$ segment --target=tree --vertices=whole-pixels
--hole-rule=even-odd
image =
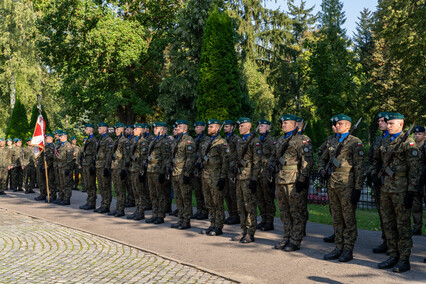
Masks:
[[[236,34],[231,18],[226,13],[220,12],[215,8],[210,15],[208,19],[204,30],[202,50],[200,65],[199,81],[197,88],[197,118],[200,120],[207,120],[211,118],[215,118],[220,120],[229,119],[236,119],[241,115],[248,115],[244,105],[249,99],[245,98],[241,90],[240,81],[241,81],[237,55],[235,50]]]
[[[35,126],[37,122],[37,119],[40,113],[40,112],[37,106],[39,105],[36,103],[34,105],[32,109],[29,127],[30,130],[34,130]],[[52,132],[50,126],[49,119],[44,109],[42,109],[42,113],[41,113],[45,121],[45,129],[46,133]]]
[[[7,128],[6,133],[6,137],[11,138],[18,138],[25,139],[32,135],[31,131],[29,128],[26,110],[24,105],[23,105],[18,97],[15,102],[15,106],[13,109]]]

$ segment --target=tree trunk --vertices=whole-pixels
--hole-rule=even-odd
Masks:
[[[12,71],[10,83],[10,103],[11,109],[12,111],[15,105],[16,99],[16,94],[15,77],[13,71]]]

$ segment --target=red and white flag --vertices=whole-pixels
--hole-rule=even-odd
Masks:
[[[38,157],[42,150],[44,150],[45,144],[45,123],[44,119],[42,115],[38,115],[37,121],[34,132],[31,142],[32,146],[34,146],[34,151],[33,151],[36,158]]]

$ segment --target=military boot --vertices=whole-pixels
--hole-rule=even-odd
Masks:
[[[113,215],[116,217],[120,217],[125,216],[125,214],[124,210],[120,210],[118,211]]]
[[[240,240],[240,243],[250,243],[255,241],[254,236],[255,235],[246,234],[244,238]]]
[[[240,241],[245,238],[246,234],[247,235],[246,233],[242,233],[238,235],[237,235],[232,238],[231,237],[231,241]]]
[[[136,210],[133,214],[127,215],[127,217],[126,218],[130,220],[133,220],[135,217],[137,213],[137,212]]]
[[[144,213],[138,212],[137,213],[133,219],[134,220],[141,220],[145,219]]]
[[[182,224],[178,226],[177,230],[178,229],[179,230],[183,230],[191,228],[190,222],[189,221],[187,222],[182,222]]]
[[[264,226],[262,227],[261,228],[262,231],[269,231],[274,230],[274,226],[273,223],[264,223]]]
[[[264,224],[265,226],[265,222],[261,221],[263,222],[259,222],[261,223],[257,224],[256,229],[260,229],[263,228]]]
[[[421,235],[422,233],[421,229],[417,228],[414,228],[412,231],[412,235]]]
[[[375,253],[386,253],[388,249],[387,244],[385,241],[383,243],[376,247],[372,249],[372,252]]]
[[[36,197],[33,199],[37,201],[42,201],[46,200],[46,196],[40,195]]]
[[[144,221],[147,223],[154,223],[154,221],[158,218],[156,217],[152,217],[147,219]]]
[[[339,258],[339,262],[347,262],[353,259],[353,251],[351,249],[345,248],[344,248],[342,253]]]
[[[109,213],[110,211],[111,210],[107,207],[102,206],[100,207],[99,208],[94,210],[94,212],[101,213],[101,214],[105,213]]]
[[[113,210],[113,211],[108,212],[107,216],[108,214],[108,216],[112,216],[116,214],[117,210]]]
[[[341,257],[342,252],[343,251],[337,248],[336,247],[333,251],[323,256],[323,259],[326,260],[330,260],[339,259],[340,255]]]
[[[397,257],[389,257],[388,259],[378,264],[378,268],[381,269],[387,269],[392,268],[399,262],[399,258]]]
[[[200,232],[200,234],[202,234],[206,235],[210,233],[210,232],[215,228],[211,226],[206,229],[202,229]]]
[[[292,243],[288,243],[288,245],[287,245],[282,249],[287,252],[291,252],[295,251],[300,250],[300,247]]]
[[[62,206],[70,205],[70,200],[63,200],[59,203],[56,204],[60,205],[64,205]]]
[[[6,193],[4,191],[0,191],[0,195],[6,195]]]
[[[208,214],[206,213],[201,213],[195,218],[198,220],[205,220],[209,218]]]
[[[207,234],[210,236],[218,236],[223,234],[223,232],[221,228],[219,228],[215,227],[212,231]]]
[[[410,270],[411,268],[409,260],[401,260],[393,267],[392,271],[398,273],[402,273]]]
[[[154,220],[153,224],[160,224],[164,223],[164,218],[162,217],[157,217],[155,221]]]
[[[173,228],[177,229],[183,222],[184,221],[179,221],[176,223],[171,225],[171,228]]]
[[[289,243],[289,240],[287,239],[282,239],[281,241],[276,244],[275,244],[273,248],[276,249],[281,250],[285,248]]]
[[[335,239],[335,234],[333,234],[327,237],[324,237],[323,240],[324,242],[329,243],[334,243]]]
[[[179,211],[180,210],[176,209],[170,213],[168,214],[171,216],[173,216],[178,217],[178,213]]]
[[[135,203],[133,202],[126,202],[125,204],[125,208],[135,207]]]

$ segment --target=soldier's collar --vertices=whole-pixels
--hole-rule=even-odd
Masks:
[[[259,137],[262,142],[263,140],[263,139],[267,137],[269,133],[269,131],[267,131]]]
[[[283,138],[289,138],[293,133],[296,129],[293,130],[289,132],[285,133],[285,137]]]
[[[103,133],[105,134],[102,134],[101,138],[105,137],[108,133]]]
[[[342,134],[336,133],[336,137],[339,138],[345,138],[349,136],[349,132],[347,132]]]
[[[251,131],[250,133],[243,135],[242,136],[243,141],[244,141],[251,135]]]
[[[92,139],[90,138],[94,137],[94,134],[90,134],[88,137],[88,139]]]
[[[392,141],[398,137],[402,132],[401,130],[401,132],[393,134],[390,135],[391,139],[390,137],[391,141]]]
[[[383,139],[389,136],[390,135],[388,130],[384,130],[382,134],[382,139]]]

